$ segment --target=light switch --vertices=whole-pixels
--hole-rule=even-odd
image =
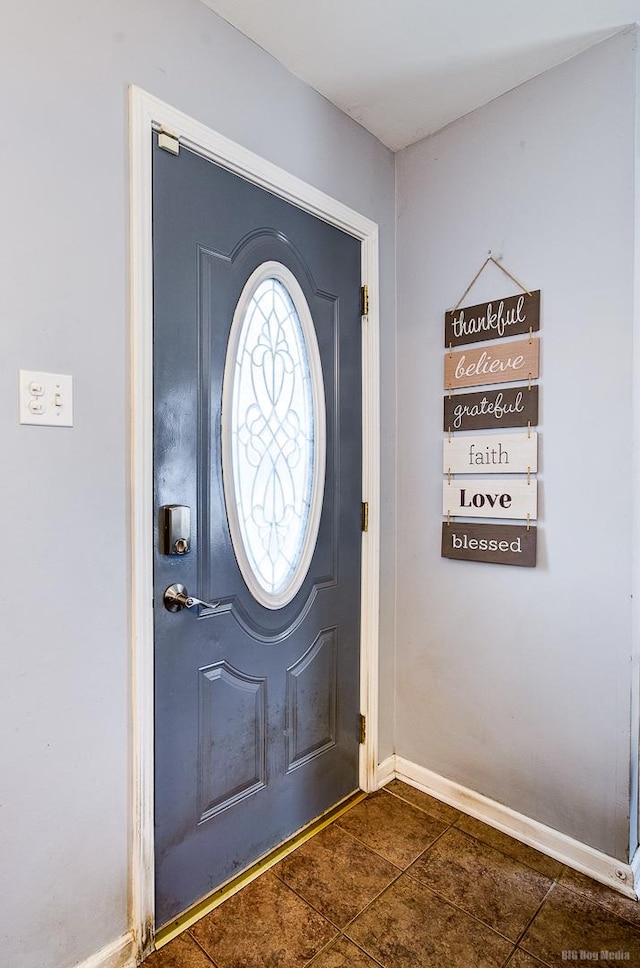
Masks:
[[[19,375],[19,419],[21,424],[67,427],[73,426],[73,378],[69,375],[20,370]]]

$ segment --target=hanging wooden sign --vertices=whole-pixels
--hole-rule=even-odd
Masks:
[[[445,438],[443,445],[443,473],[456,474],[537,473],[537,433],[530,433],[507,433],[496,435],[454,436]]]
[[[537,540],[537,527],[488,524],[450,523],[444,522],[442,526],[442,537],[441,556],[455,559],[531,567],[536,566]]]
[[[520,335],[539,330],[540,322],[540,290],[445,312],[445,334],[444,343],[446,348],[506,337]]]
[[[443,515],[447,517],[461,516],[468,517],[523,519],[535,520],[537,516],[537,480],[530,478],[498,479],[491,477],[478,479],[458,478],[445,479],[443,485]]]
[[[444,358],[444,385],[447,390],[486,384],[496,384],[537,378],[539,374],[539,338],[532,338],[493,345],[489,348],[447,352]]]
[[[511,388],[490,390],[445,397],[443,429],[448,433],[454,433],[458,431],[534,426],[538,425],[538,404],[539,394],[537,385],[529,387],[525,385]]]

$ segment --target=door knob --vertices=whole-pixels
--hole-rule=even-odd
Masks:
[[[189,595],[185,586],[179,583],[170,586],[164,591],[163,602],[166,609],[171,612],[177,612],[185,608],[189,609],[196,605],[201,605],[208,608],[214,609],[218,607],[221,603],[209,603]]]

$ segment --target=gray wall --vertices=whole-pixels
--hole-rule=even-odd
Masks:
[[[61,0],[57,3],[14,1],[4,5],[0,47],[0,78],[3,95],[0,266],[2,349],[0,356],[0,434],[2,439],[3,557],[0,602],[2,613],[0,856],[0,961],[15,968],[68,968],[126,931],[130,816],[129,609],[128,194],[127,85],[134,82],[381,223],[384,501],[382,644],[382,755],[392,750],[392,695],[394,499],[394,163],[392,153],[195,0]],[[68,431],[17,425],[18,368],[72,373],[75,381],[75,427]]]
[[[634,208],[635,31],[624,33],[517,89],[397,156],[398,414],[397,753],[622,860],[628,858],[632,623],[632,391]],[[441,500],[443,312],[456,303],[490,249],[529,287],[542,289],[541,442],[539,565],[533,570],[440,559]],[[466,304],[518,291],[497,269],[489,267]]]

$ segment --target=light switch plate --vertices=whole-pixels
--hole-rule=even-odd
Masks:
[[[21,424],[67,427],[73,426],[73,379],[71,375],[54,374],[37,371],[20,370],[19,375],[19,420]]]

